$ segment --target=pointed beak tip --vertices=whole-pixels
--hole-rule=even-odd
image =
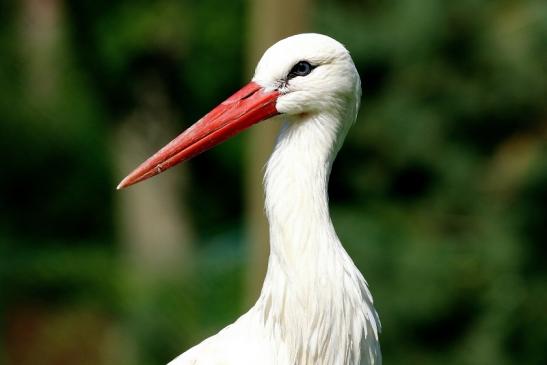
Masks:
[[[125,178],[117,185],[116,190],[120,190],[126,188],[131,185],[133,184],[127,181],[129,180],[126,178]]]

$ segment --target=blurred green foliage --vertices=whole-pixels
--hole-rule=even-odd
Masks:
[[[342,241],[370,283],[383,324],[382,344],[385,364],[545,364],[547,360],[546,220],[547,214],[547,4],[542,0],[508,1],[337,1],[317,0],[313,8],[313,31],[329,34],[344,43],[351,52],[363,80],[364,95],[361,114],[334,166],[330,189],[333,218]],[[0,152],[4,168],[0,181],[0,315],[2,343],[0,363],[64,363],[60,354],[67,353],[71,362],[155,364],[165,362],[184,349],[235,319],[242,309],[243,278],[246,264],[242,215],[243,185],[242,136],[188,163],[190,184],[187,200],[197,238],[196,269],[185,277],[162,280],[139,280],[126,269],[116,221],[115,172],[111,142],[113,130],[139,103],[139,92],[151,78],[162,86],[182,130],[251,76],[243,73],[247,4],[241,1],[63,1],[61,8],[62,26],[50,67],[42,68],[26,45],[34,18],[24,18],[25,7],[40,3],[11,1],[0,4]],[[41,92],[43,77],[54,86]]]

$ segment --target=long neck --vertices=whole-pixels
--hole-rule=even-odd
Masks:
[[[325,256],[318,253],[331,248],[337,239],[329,214],[327,189],[329,176],[335,153],[333,148],[334,130],[328,126],[328,118],[316,115],[314,119],[288,123],[284,125],[273,153],[268,163],[265,177],[266,211],[270,225],[270,235],[271,255],[278,260],[288,274],[296,274],[301,270],[310,270],[308,265],[315,266]],[[304,268],[302,262],[307,264]]]
[[[285,344],[286,354],[292,364],[359,364],[364,342],[373,337],[377,339],[377,317],[364,279],[340,244],[329,215],[327,188],[332,163],[346,131],[337,128],[342,124],[327,115],[314,115],[295,121],[289,121],[283,128],[273,153],[268,163],[265,178],[266,210],[270,225],[270,240],[271,250],[267,276],[257,307],[271,336]],[[378,351],[376,345],[364,352],[372,352],[375,359]]]

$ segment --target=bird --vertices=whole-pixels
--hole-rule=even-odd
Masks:
[[[271,155],[266,165],[264,178],[265,210],[269,222],[270,248],[267,271],[259,298],[251,309],[225,328],[172,360],[168,365],[380,365],[382,361],[379,339],[381,325],[368,284],[340,242],[329,214],[328,184],[333,162],[350,128],[356,120],[361,98],[361,81],[349,51],[340,43],[329,36],[306,32],[283,39],[267,49],[257,65],[252,80],[153,155],[122,180],[117,189],[124,188],[149,178],[197,155],[257,123],[280,118],[282,125]]]

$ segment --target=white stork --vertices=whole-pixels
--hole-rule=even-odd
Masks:
[[[259,299],[253,307],[232,324],[174,359],[169,365],[311,365],[382,364],[378,335],[380,324],[367,283],[339,241],[329,214],[327,187],[332,164],[349,128],[355,121],[361,98],[360,79],[349,53],[340,43],[326,36],[317,34],[300,34],[281,40],[267,50],[258,64],[252,81],[218,106],[141,165],[121,182],[118,188],[123,188],[155,175],[208,149],[256,123],[273,117],[282,118],[284,124],[266,169],[264,182],[266,196],[265,207],[270,226],[270,254],[267,273]]]

